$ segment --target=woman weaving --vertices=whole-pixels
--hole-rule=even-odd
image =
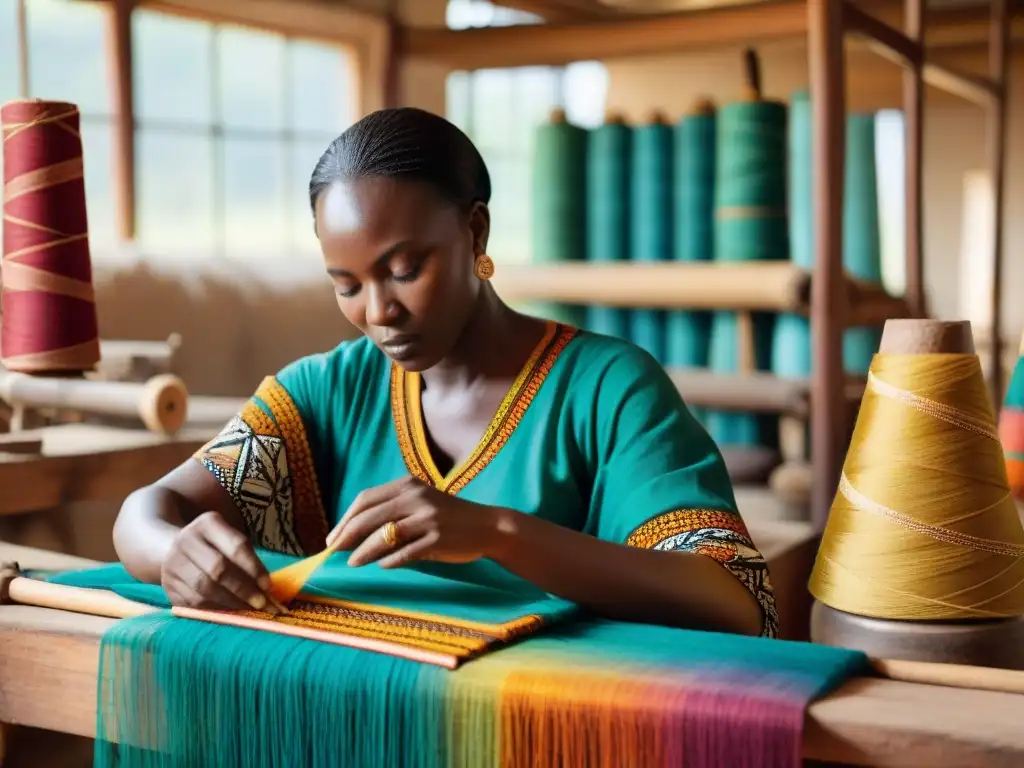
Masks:
[[[192,607],[267,610],[267,574],[253,547],[298,555],[319,551],[326,540],[347,554],[349,566],[392,569],[487,560],[544,591],[605,617],[627,621],[772,636],[778,627],[767,569],[738,514],[722,457],[656,361],[629,343],[518,314],[503,303],[488,281],[495,268],[488,256],[490,180],[484,162],[468,138],[448,121],[418,109],[395,109],[371,113],[331,143],[313,172],[309,188],[315,228],[342,313],[364,335],[329,352],[302,358],[264,381],[238,417],[184,465],[126,499],[113,533],[118,554],[129,571],[141,581],[162,584],[173,603]]]

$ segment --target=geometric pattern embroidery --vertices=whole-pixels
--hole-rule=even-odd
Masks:
[[[198,458],[229,493],[239,509],[255,545],[270,550],[295,555],[304,554],[296,533],[292,479],[289,472],[287,452],[284,440],[277,436],[259,435],[239,417],[235,417],[203,450]]]
[[[762,610],[762,627],[761,636],[773,638],[778,635],[778,620],[775,597],[766,561],[754,545],[740,516],[729,511],[706,509],[681,509],[658,516],[637,528],[627,539],[627,545],[663,551],[687,551],[708,556],[723,566],[752,593]]]
[[[255,546],[293,555],[308,555],[322,550],[327,533],[327,521],[310,445],[303,418],[288,392],[272,377],[267,376],[239,414],[213,439],[193,456],[212,473],[233,499]]]

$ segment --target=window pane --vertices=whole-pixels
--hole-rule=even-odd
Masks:
[[[215,252],[213,192],[213,138],[208,136],[183,134],[144,128],[136,132],[136,175],[138,227],[139,242],[146,255],[176,254],[203,257]]]
[[[287,209],[289,213],[290,252],[298,254],[319,254],[319,246],[314,233],[312,215],[308,198],[308,186],[311,174],[318,160],[334,137],[326,135],[321,140],[305,139],[293,142],[290,147],[291,166],[289,176]]]
[[[112,169],[113,143],[113,128],[108,119],[84,116],[81,126],[90,247],[94,259],[101,259],[105,255],[112,253],[117,244],[116,229],[115,196]]]
[[[289,58],[289,126],[293,131],[313,134],[322,133],[337,136],[355,120],[355,103],[354,68],[352,60],[346,51],[334,47],[302,41],[291,41],[288,46]]]
[[[516,155],[492,153],[484,156],[491,176],[493,193],[490,207],[492,224],[490,249],[494,258],[500,263],[526,263],[530,258],[530,199],[529,195],[530,165]]]
[[[883,284],[889,292],[895,295],[903,295],[905,291],[905,224],[906,214],[904,202],[905,176],[905,141],[903,115],[899,110],[883,110],[876,116],[876,166],[880,225]]]
[[[112,110],[107,67],[107,7],[68,0],[28,0],[28,11],[30,90],[33,97],[49,100],[63,100],[75,103],[83,114],[110,114]]]
[[[597,127],[603,123],[605,116],[608,86],[608,74],[603,62],[578,62],[568,65],[564,72],[564,101],[568,120],[574,124],[589,128]]]
[[[226,254],[239,257],[282,258],[287,254],[287,219],[286,146],[278,139],[254,139],[225,136],[219,145],[222,153],[223,195],[220,208],[225,215],[224,230]]]
[[[0,105],[19,96],[19,59],[17,25],[17,0],[0,0]]]
[[[456,72],[449,75],[446,81],[446,118],[468,133],[472,130],[470,121],[472,101],[471,97],[472,73],[466,72]]]
[[[284,129],[285,58],[286,44],[282,37],[262,32],[232,27],[221,27],[217,36],[217,98],[219,102],[221,123],[226,127],[273,130]]]
[[[137,119],[142,122],[153,121],[207,125],[212,122],[213,52],[213,27],[205,23],[137,9],[133,14],[133,54],[135,107]]]
[[[512,129],[517,123],[515,111],[515,69],[493,69],[476,71],[473,76],[473,94],[472,137],[479,147],[507,147],[513,136]]]

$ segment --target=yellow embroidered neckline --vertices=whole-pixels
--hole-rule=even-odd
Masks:
[[[503,400],[480,440],[469,456],[444,476],[437,468],[427,441],[421,401],[422,380],[420,374],[404,371],[395,363],[392,367],[391,382],[393,415],[400,448],[407,467],[412,475],[448,493],[459,493],[493,458],[510,437],[561,351],[577,331],[550,321],[543,337],[533,351]]]

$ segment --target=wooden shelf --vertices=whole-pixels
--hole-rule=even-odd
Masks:
[[[688,404],[692,406],[735,411],[783,414],[807,419],[810,411],[811,379],[784,379],[767,372],[756,372],[745,374],[722,374],[704,369],[670,368],[668,374]],[[844,396],[848,402],[855,403],[862,399],[866,384],[865,380],[851,377],[846,382]]]
[[[554,263],[502,268],[494,277],[495,287],[503,298],[510,301],[542,301],[567,304],[676,310],[785,312],[806,315],[810,313],[813,273],[788,262],[765,261],[741,263],[717,262],[618,262],[602,263],[566,261]],[[845,285],[849,325],[882,325],[887,319],[909,317],[909,309],[905,299],[889,296],[881,286],[846,278]]]

